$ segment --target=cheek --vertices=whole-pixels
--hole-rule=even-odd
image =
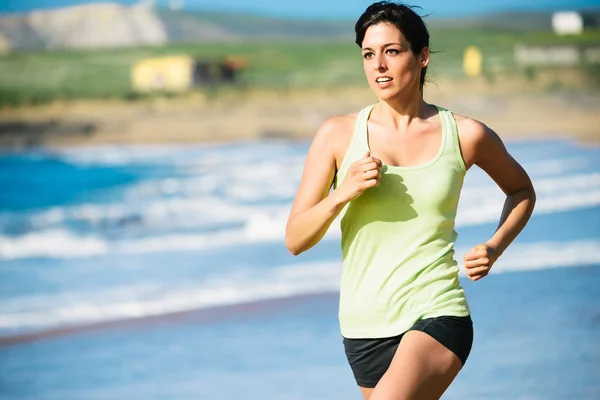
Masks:
[[[402,76],[409,80],[413,79],[413,78],[417,79],[420,75],[420,68],[418,62],[410,60],[398,60],[394,65],[394,69]]]
[[[365,75],[367,78],[371,78],[377,72],[376,69],[371,60],[365,60],[363,63],[363,68]]]

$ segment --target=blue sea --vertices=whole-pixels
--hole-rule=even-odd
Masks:
[[[300,178],[309,142],[271,140],[205,145],[123,146],[13,152],[0,154],[0,399],[97,399],[362,399],[346,361],[337,320],[338,289],[341,266],[340,236],[337,222],[317,247],[295,258],[284,247],[285,222]],[[507,141],[507,148],[531,175],[539,198],[531,222],[483,280],[473,283],[460,273],[471,306],[476,338],[470,358],[443,399],[505,399],[509,400],[600,399],[600,146],[583,147],[567,139]],[[494,232],[504,201],[503,194],[483,172],[474,167],[467,175],[457,218],[457,258]]]

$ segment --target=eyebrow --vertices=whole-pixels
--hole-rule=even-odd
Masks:
[[[398,46],[402,47],[402,44],[400,43],[387,43],[382,46],[383,48],[393,45],[400,45]],[[368,50],[373,51],[373,49],[369,47],[366,47],[361,50],[365,51],[363,50]]]

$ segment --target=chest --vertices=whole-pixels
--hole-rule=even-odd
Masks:
[[[373,156],[379,158],[385,164],[393,166],[411,167],[427,163],[434,158],[441,151],[443,142],[442,128],[440,124],[429,124],[408,128],[401,130],[395,130],[373,123],[369,123],[367,137],[369,148]]]

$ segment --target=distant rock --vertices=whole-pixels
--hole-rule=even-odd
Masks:
[[[20,50],[22,49],[27,50],[44,48],[45,46],[44,42],[31,25],[28,20],[28,15],[6,15],[0,17],[0,35],[2,35],[7,43],[7,50],[10,49]]]
[[[36,49],[107,47],[117,47],[139,45],[157,45],[167,43],[169,39],[164,26],[153,10],[150,5],[140,4],[126,6],[114,3],[92,3],[51,10],[38,10],[25,14],[7,15],[0,17],[0,33],[13,49],[25,50]]]
[[[0,38],[0,49],[30,50],[66,48],[86,48],[117,47],[141,45],[159,45],[171,42],[197,42],[276,38],[342,38],[351,40],[353,24],[349,22],[327,21],[294,20],[245,14],[154,9],[148,1],[129,6],[108,2],[84,4],[64,8],[34,11],[24,14],[10,14],[0,15],[0,36],[5,39],[6,47]]]

